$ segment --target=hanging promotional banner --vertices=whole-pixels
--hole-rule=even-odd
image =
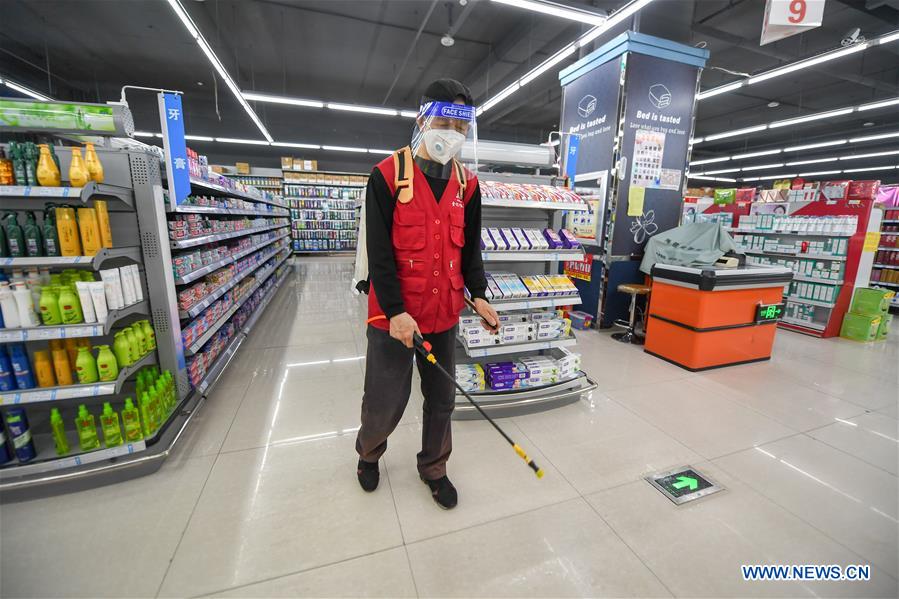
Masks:
[[[0,102],[0,130],[13,130],[17,129],[78,134],[100,134],[125,136],[132,134],[125,125],[131,123],[131,114],[125,106],[86,103],[33,101],[29,99],[3,98]]]
[[[184,128],[182,104],[180,94],[160,93],[158,97],[158,102],[165,157],[170,199],[173,205],[178,206],[190,195],[190,184]]]
[[[564,274],[571,278],[587,281],[591,280],[593,260],[594,256],[595,255],[587,253],[582,260],[574,261],[564,261]]]
[[[767,0],[760,42],[760,46],[822,26],[825,0]]]

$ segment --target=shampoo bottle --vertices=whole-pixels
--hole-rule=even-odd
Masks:
[[[101,184],[104,180],[104,170],[93,144],[91,143],[86,143],[85,156],[85,164],[90,175],[91,180]]]
[[[94,450],[100,447],[100,443],[98,438],[94,416],[89,412],[84,404],[80,404],[78,410],[78,415],[75,422],[76,428],[78,434],[80,449],[85,452]]]
[[[147,341],[147,346],[150,351],[156,349],[155,333],[150,325],[147,319],[140,321],[140,322],[144,335]]]
[[[0,150],[0,185],[9,186],[14,185],[14,177],[12,161],[7,158],[5,153],[1,147]]]
[[[21,390],[34,388],[36,386],[31,367],[24,344],[20,343],[15,343],[8,346],[9,352],[9,356],[16,383],[17,388]]]
[[[14,449],[17,457],[20,462],[27,462],[35,458],[37,454],[34,445],[28,421],[25,410],[20,408],[11,408],[6,411],[6,423],[13,441]]]
[[[97,219],[96,210],[92,208],[78,208],[78,221],[81,238],[82,248],[85,256],[94,256],[101,247],[101,242],[99,230],[99,225]]]
[[[124,335],[127,340],[129,348],[129,354],[131,358],[131,363],[137,362],[141,357],[139,344],[131,328],[126,326],[123,330]]]
[[[43,250],[44,246],[40,227],[37,224],[36,218],[34,212],[26,212],[26,220],[23,231],[25,242],[26,252],[29,257],[39,257],[44,255]]]
[[[71,286],[63,286],[60,290],[58,300],[59,310],[63,324],[75,324],[83,322],[83,316],[77,294]]]
[[[62,324],[62,319],[59,307],[59,298],[56,292],[56,288],[52,286],[46,286],[41,289],[41,294],[39,302],[39,307],[41,319],[44,325],[57,325]]]
[[[107,448],[122,445],[123,441],[122,433],[118,414],[112,408],[109,402],[105,402],[103,406],[103,411],[100,418],[104,441]]]
[[[55,407],[51,409],[50,421],[52,434],[54,441],[57,455],[62,456],[68,454],[70,450],[64,424],[59,409]]]
[[[5,328],[20,328],[22,325],[18,316],[18,311],[11,287],[8,282],[4,281],[0,283],[0,310]]]
[[[64,347],[62,348],[55,348],[51,349],[51,354],[54,371],[58,385],[62,386],[73,384],[72,371],[71,363],[68,357],[68,353]]]
[[[72,187],[84,187],[90,179],[90,175],[82,157],[80,148],[74,147],[71,150],[71,160],[69,170],[69,182]]]
[[[48,350],[35,350],[33,356],[34,371],[36,380],[39,387],[51,387],[56,386],[56,381],[53,367]]]
[[[107,344],[98,346],[97,365],[99,380],[105,382],[114,380],[118,377],[119,371],[116,359],[113,353]]]
[[[14,391],[17,387],[14,376],[11,363],[8,355],[5,349],[0,348],[0,392]]]
[[[139,323],[135,323],[129,327],[132,331],[136,339],[139,348],[139,352],[141,357],[147,354],[149,350],[146,337],[143,332],[143,328]]]
[[[133,443],[142,439],[144,435],[142,430],[140,414],[137,408],[134,407],[131,397],[125,399],[125,406],[122,412],[122,421],[124,429],[124,433],[125,441],[129,443]]]
[[[149,399],[149,408],[153,425],[153,430],[155,431],[161,426],[165,419],[166,415],[160,401],[160,399],[157,394],[154,386],[150,386],[147,392]]]
[[[60,206],[55,209],[56,222],[58,234],[60,251],[62,256],[79,256],[83,255],[79,232],[74,209],[66,206]]]
[[[94,200],[94,208],[96,212],[99,230],[101,245],[104,248],[113,248],[111,228],[106,200]]]
[[[61,178],[59,169],[50,152],[49,147],[45,144],[40,144],[40,154],[37,166],[37,182],[43,186],[60,186],[61,182]]]
[[[56,224],[55,209],[52,205],[48,205],[44,211],[44,217],[42,227],[42,235],[44,247],[44,254],[47,256],[60,256],[60,250],[59,237]]]
[[[79,347],[78,352],[78,356],[76,360],[76,373],[80,384],[96,383],[99,378],[96,361],[91,353],[90,348],[84,347]]]
[[[31,291],[24,283],[18,283],[13,286],[13,296],[15,300],[20,323],[23,328],[35,327],[39,325],[40,321],[35,308]]]
[[[120,331],[114,334],[113,351],[118,365],[123,368],[129,366],[133,363],[131,359],[131,352],[129,343],[123,331]]]
[[[155,430],[152,419],[152,416],[149,404],[149,398],[147,393],[142,393],[139,397],[140,418],[141,420],[143,433],[144,437],[149,437]]]
[[[3,216],[2,220],[10,257],[26,257],[27,253],[24,236],[24,232],[18,223],[16,212],[8,212]]]
[[[77,359],[78,351],[78,338],[66,338],[63,342],[69,361],[70,366],[74,367]]]

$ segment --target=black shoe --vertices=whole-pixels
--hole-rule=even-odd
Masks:
[[[430,488],[432,496],[437,504],[444,509],[452,509],[457,505],[458,499],[458,495],[456,489],[446,475],[436,480],[430,480],[422,479]]]
[[[365,492],[372,492],[377,488],[379,483],[379,470],[377,462],[373,463],[366,462],[360,459],[357,468],[357,475],[360,485]]]

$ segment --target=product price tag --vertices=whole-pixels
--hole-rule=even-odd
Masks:
[[[17,404],[22,403],[30,403],[48,401],[55,399],[55,391],[35,391],[33,392],[16,394],[13,403]]]
[[[60,327],[48,327],[44,328],[38,328],[28,331],[27,336],[27,340],[39,340],[56,339],[64,337],[64,329]]]
[[[9,329],[7,330],[0,330],[0,342],[6,343],[26,340],[26,333],[22,330]]]

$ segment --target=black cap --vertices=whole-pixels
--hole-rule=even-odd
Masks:
[[[431,101],[453,102],[461,96],[467,105],[474,105],[473,99],[469,88],[457,80],[445,78],[436,80],[429,84],[422,96],[421,100],[421,104]]]

